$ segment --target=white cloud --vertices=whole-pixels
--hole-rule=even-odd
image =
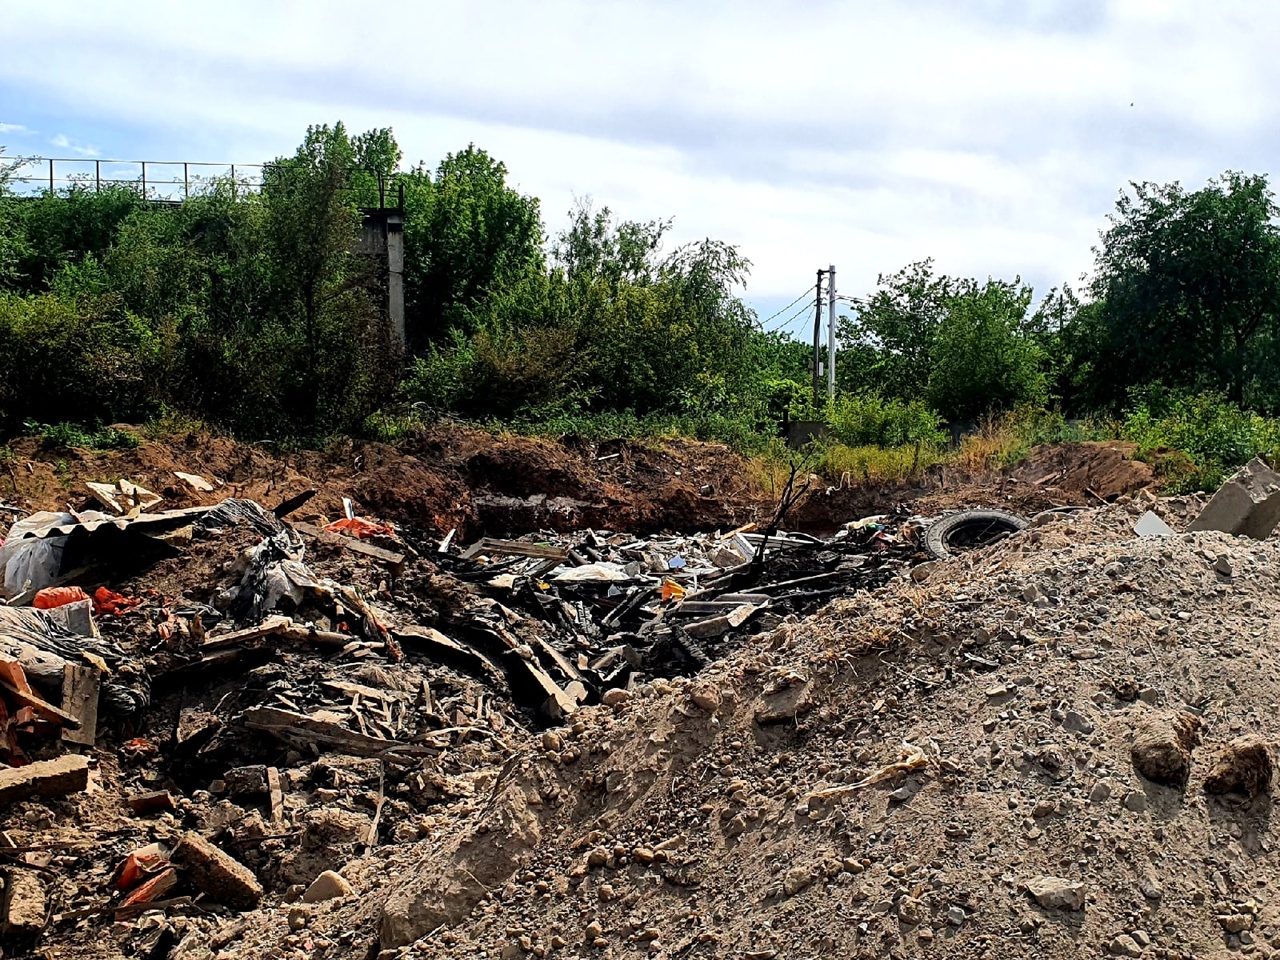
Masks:
[[[0,135],[10,134],[22,136],[34,135],[37,132],[24,125],[13,123],[0,122]]]
[[[79,156],[91,158],[100,156],[100,151],[96,146],[90,145],[60,133],[51,138],[49,143],[56,148],[74,153]]]
[[[835,260],[846,292],[862,290],[911,259],[934,256],[941,270],[979,276],[1021,274],[1041,287],[1078,278],[1118,191],[1130,179],[1201,181],[1228,168],[1267,172],[1278,147],[1280,63],[1269,48],[1280,27],[1280,6],[1225,0],[1209,9],[1187,0],[925,0],[911,3],[745,0],[687,4],[679,0],[402,2],[365,21],[335,1],[273,6],[230,1],[174,20],[158,0],[83,5],[65,0],[12,0],[6,12],[6,55],[0,62],[0,91],[39,95],[65,130],[68,115],[82,115],[112,154],[138,156],[140,138],[163,159],[254,161],[293,149],[307,124],[343,118],[354,129],[391,124],[409,160],[436,159],[473,141],[505,161],[520,188],[540,196],[549,228],[557,229],[575,194],[589,194],[629,217],[676,216],[676,240],[712,235],[738,243],[755,265],[750,294],[788,300],[811,282],[813,269]],[[61,134],[67,149],[92,156],[96,149]],[[389,23],[406,43],[387,47]],[[30,122],[52,125],[33,109]]]

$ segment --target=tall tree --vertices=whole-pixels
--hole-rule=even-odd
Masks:
[[[420,165],[403,176],[406,193],[406,314],[411,344],[445,340],[451,328],[473,333],[476,323],[473,310],[487,297],[543,268],[543,231],[537,199],[521,194],[506,184],[506,167],[473,145],[442,160],[433,177]]]
[[[1199,190],[1187,191],[1179,184],[1132,184],[1132,194],[1122,194],[1097,249],[1093,292],[1099,303],[1098,336],[1093,342],[1092,366],[1101,400],[1118,401],[1128,385],[1161,381],[1170,386],[1222,389],[1236,402],[1243,402],[1259,363],[1258,345],[1273,338],[1280,315],[1280,230],[1276,226],[1277,207],[1265,177],[1228,171]]]

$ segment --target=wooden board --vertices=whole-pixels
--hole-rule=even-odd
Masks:
[[[68,663],[64,668],[62,695],[62,709],[77,720],[79,725],[77,729],[63,729],[61,736],[64,741],[91,747],[95,744],[101,677],[101,672],[96,668]]]
[[[401,567],[405,560],[405,554],[395,552],[320,528],[308,523],[297,522],[291,525],[298,531],[328,544],[343,547],[349,551],[372,557],[395,568]]]
[[[461,555],[463,559],[471,559],[482,553],[492,553],[564,561],[569,558],[569,551],[563,548],[522,542],[489,538],[482,538],[470,547]]]

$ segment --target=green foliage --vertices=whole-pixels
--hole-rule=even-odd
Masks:
[[[965,422],[992,411],[1009,409],[1021,403],[1043,404],[1047,398],[1046,378],[1043,371],[1044,349],[1024,330],[1024,320],[1033,295],[1030,287],[990,280],[984,285],[962,284],[962,290],[947,301],[947,312],[936,329],[931,354],[931,367],[925,393],[926,400],[951,421]]]
[[[1132,184],[1132,195],[1122,194],[1098,249],[1093,292],[1099,307],[1084,320],[1090,326],[1082,340],[1089,392],[1094,402],[1119,405],[1128,386],[1160,382],[1185,389],[1221,390],[1238,404],[1257,386],[1270,405],[1280,402],[1273,383],[1258,383],[1258,373],[1273,361],[1268,352],[1280,327],[1280,214],[1265,177],[1229,172],[1198,191],[1187,191],[1179,184]]]
[[[45,421],[89,422],[100,419],[116,422],[140,421],[154,408],[153,380],[163,361],[161,340],[152,325],[125,310],[118,296],[85,297],[76,301],[52,294],[29,297],[0,292],[0,397],[0,428],[12,429],[29,417]]]
[[[1123,422],[1121,436],[1138,444],[1142,456],[1152,462],[1164,475],[1167,489],[1176,493],[1215,489],[1227,475],[1257,455],[1273,463],[1280,454],[1280,421],[1243,410],[1220,394],[1186,394],[1155,387],[1141,393]]]
[[[134,433],[116,428],[97,426],[90,429],[78,424],[64,422],[52,425],[29,421],[23,425],[28,434],[40,437],[42,447],[48,450],[88,449],[93,450],[113,450],[134,449],[141,445],[141,439]]]
[[[876,394],[839,395],[828,408],[826,418],[832,437],[839,443],[852,448],[877,446],[882,447],[896,447],[919,444],[938,445],[945,443],[946,437],[941,428],[941,417],[919,400],[904,401],[896,398],[885,399]]]

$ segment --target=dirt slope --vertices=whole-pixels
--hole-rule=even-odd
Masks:
[[[1271,835],[1269,774],[1280,729],[1276,692],[1279,547],[1210,533],[1137,541],[1128,528],[1144,503],[1054,521],[994,548],[935,566],[923,585],[903,579],[872,601],[838,602],[810,621],[787,624],[692,681],[654,684],[615,708],[593,708],[569,729],[533,736],[483,794],[438,813],[418,844],[383,848],[343,869],[359,896],[308,911],[305,928],[289,933],[285,908],[254,920],[220,955],[249,957],[270,946],[285,955],[370,956],[376,938],[385,957],[662,956],[750,957],[1079,956],[1211,957],[1237,951],[1264,957],[1280,945],[1279,871]],[[175,956],[206,956],[192,939]]]

